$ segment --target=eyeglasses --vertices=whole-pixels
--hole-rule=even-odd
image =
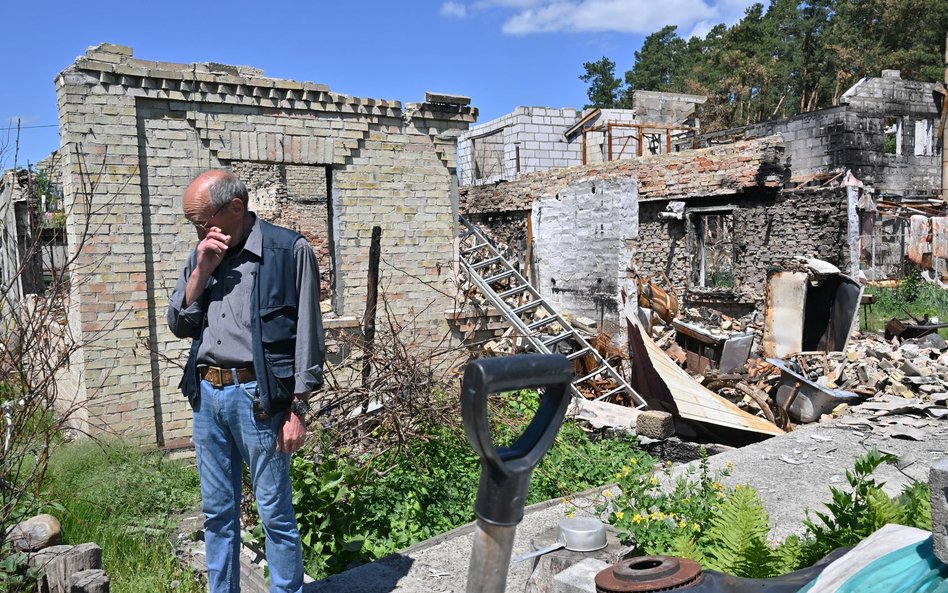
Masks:
[[[217,209],[207,221],[203,223],[199,223],[186,218],[187,222],[194,226],[197,231],[206,234],[211,230],[209,226],[211,222],[224,208],[230,204],[230,202],[227,202]]]

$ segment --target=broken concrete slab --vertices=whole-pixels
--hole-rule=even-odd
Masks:
[[[933,542],[936,556],[943,562],[948,563],[948,456],[933,464],[930,471],[929,478],[931,501]]]

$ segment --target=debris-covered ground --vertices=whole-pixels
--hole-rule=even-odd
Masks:
[[[790,355],[782,359],[765,359],[753,351],[741,369],[723,373],[711,366],[702,373],[693,373],[695,380],[748,411],[761,415],[787,431],[806,422],[834,422],[891,437],[918,440],[925,438],[923,429],[948,419],[948,345],[942,336],[934,332],[921,337],[902,339],[896,336],[887,339],[881,332],[854,332],[844,352],[807,352]],[[755,350],[760,343],[761,324],[752,316],[735,319],[706,308],[684,310],[681,318],[701,327],[710,335],[725,339],[734,333],[755,332]],[[688,352],[676,341],[676,329],[667,327],[658,331],[657,341],[669,356],[682,366],[688,367]],[[807,406],[800,406],[802,399],[808,399]]]

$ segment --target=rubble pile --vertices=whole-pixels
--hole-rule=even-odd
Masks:
[[[824,409],[811,402],[817,408],[806,421],[836,421],[859,430],[873,430],[897,438],[922,438],[921,428],[948,417],[948,342],[937,333],[911,339],[887,338],[875,333],[854,333],[846,352],[801,352],[776,361],[751,355],[741,369],[725,374],[712,367],[694,378],[704,386],[749,412],[756,413],[788,431],[802,420],[791,405],[796,397],[806,397],[800,383],[808,384],[820,396],[824,396]],[[732,320],[716,311],[700,309],[688,309],[683,316],[691,323],[697,321],[712,334],[725,335],[736,326],[746,331],[755,330],[753,318]],[[667,355],[684,365],[684,353],[674,340],[674,331],[670,330],[660,338]],[[780,393],[780,385],[792,385],[784,392]]]
[[[731,333],[750,332],[758,332],[763,329],[757,318],[756,312],[737,318],[731,317],[712,308],[701,306],[700,307],[686,308],[682,313],[682,318],[689,323],[702,327],[709,333],[716,336],[726,336]]]

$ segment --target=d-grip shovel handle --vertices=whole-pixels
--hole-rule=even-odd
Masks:
[[[573,372],[570,362],[562,355],[531,354],[478,360],[467,365],[462,385],[462,418],[467,437],[481,459],[481,473],[475,505],[475,512],[478,518],[492,525],[515,526],[522,520],[524,505],[532,471],[551,446],[563,421],[569,401],[569,387]],[[545,391],[538,410],[526,429],[509,447],[495,447],[488,422],[488,394],[522,389],[543,387]]]

